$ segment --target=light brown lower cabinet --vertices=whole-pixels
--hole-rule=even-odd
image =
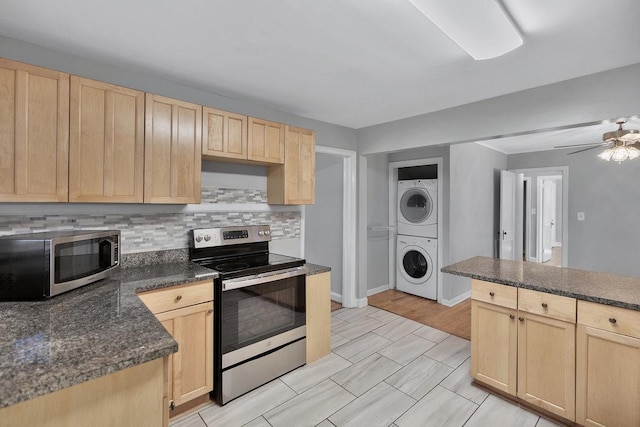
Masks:
[[[4,427],[20,427],[27,426],[50,427],[86,426],[98,427],[127,426],[155,427],[168,425],[167,411],[163,403],[165,392],[164,359],[160,358],[149,362],[126,369],[0,409],[0,424]]]
[[[583,301],[578,301],[577,347],[576,422],[587,427],[640,427],[640,312]]]
[[[326,272],[306,277],[306,328],[307,332],[306,363],[310,363],[330,353],[331,349],[331,272]]]
[[[168,393],[169,405],[172,409],[176,407],[208,393],[213,390],[213,284],[211,279],[190,284],[146,292],[139,294],[141,299],[153,313],[177,342],[179,347],[177,352],[169,356],[168,379]]]
[[[206,394],[213,390],[213,301],[157,314],[158,319],[178,343],[179,351],[169,356],[169,377],[168,392],[170,403],[174,402],[172,406],[178,406],[191,400]]]
[[[471,375],[475,380],[571,421],[575,420],[575,329],[576,303],[575,299],[481,281],[472,280],[472,291]]]

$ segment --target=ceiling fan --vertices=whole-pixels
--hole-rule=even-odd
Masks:
[[[634,129],[623,129],[623,124],[626,123],[626,119],[617,119],[618,130],[603,133],[603,142],[597,143],[592,143],[558,146],[554,147],[555,149],[577,147],[587,147],[567,154],[570,155],[602,147],[607,148],[597,156],[606,161],[614,160],[620,163],[625,160],[640,157],[640,150],[633,146],[640,141],[640,130]]]

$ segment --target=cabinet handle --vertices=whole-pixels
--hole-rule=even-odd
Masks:
[[[542,308],[547,309],[548,307],[547,303],[543,303],[541,304]]]
[[[519,317],[519,321],[522,322],[524,322],[525,318],[524,320],[524,317]]]
[[[175,401],[173,400],[171,400],[169,404],[169,408],[171,411],[175,410],[176,406]]]
[[[609,322],[612,324],[616,324],[617,322],[618,321],[614,318],[609,318]]]
[[[489,294],[492,298],[493,297],[495,296],[494,292],[489,292]]]
[[[207,312],[207,314],[212,314],[213,313],[213,309],[208,309]]]
[[[180,296],[179,294],[177,297],[176,295],[175,301],[177,302],[181,300],[182,298],[181,294]]]
[[[515,319],[515,315],[511,314],[509,316],[511,320],[514,320]]]

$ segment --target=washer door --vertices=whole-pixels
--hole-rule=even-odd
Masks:
[[[433,263],[429,255],[421,248],[413,246],[411,246],[404,249],[401,254],[402,258],[401,263],[401,271],[404,278],[411,283],[416,284],[420,284],[426,282],[431,276],[433,272]]]
[[[407,190],[402,196],[399,205],[401,214],[404,218],[407,221],[414,224],[419,224],[425,221],[431,215],[433,208],[433,203],[431,197],[427,191],[420,188],[415,187]]]

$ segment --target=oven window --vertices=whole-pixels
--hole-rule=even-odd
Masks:
[[[305,275],[223,292],[222,293],[221,315],[222,346],[223,353],[227,353],[296,328],[305,324],[306,318],[305,293]]]
[[[55,283],[62,283],[88,276],[102,271],[108,268],[112,265],[111,254],[111,246],[114,243],[104,238],[91,239],[57,244],[54,248],[55,264],[54,273]]]

